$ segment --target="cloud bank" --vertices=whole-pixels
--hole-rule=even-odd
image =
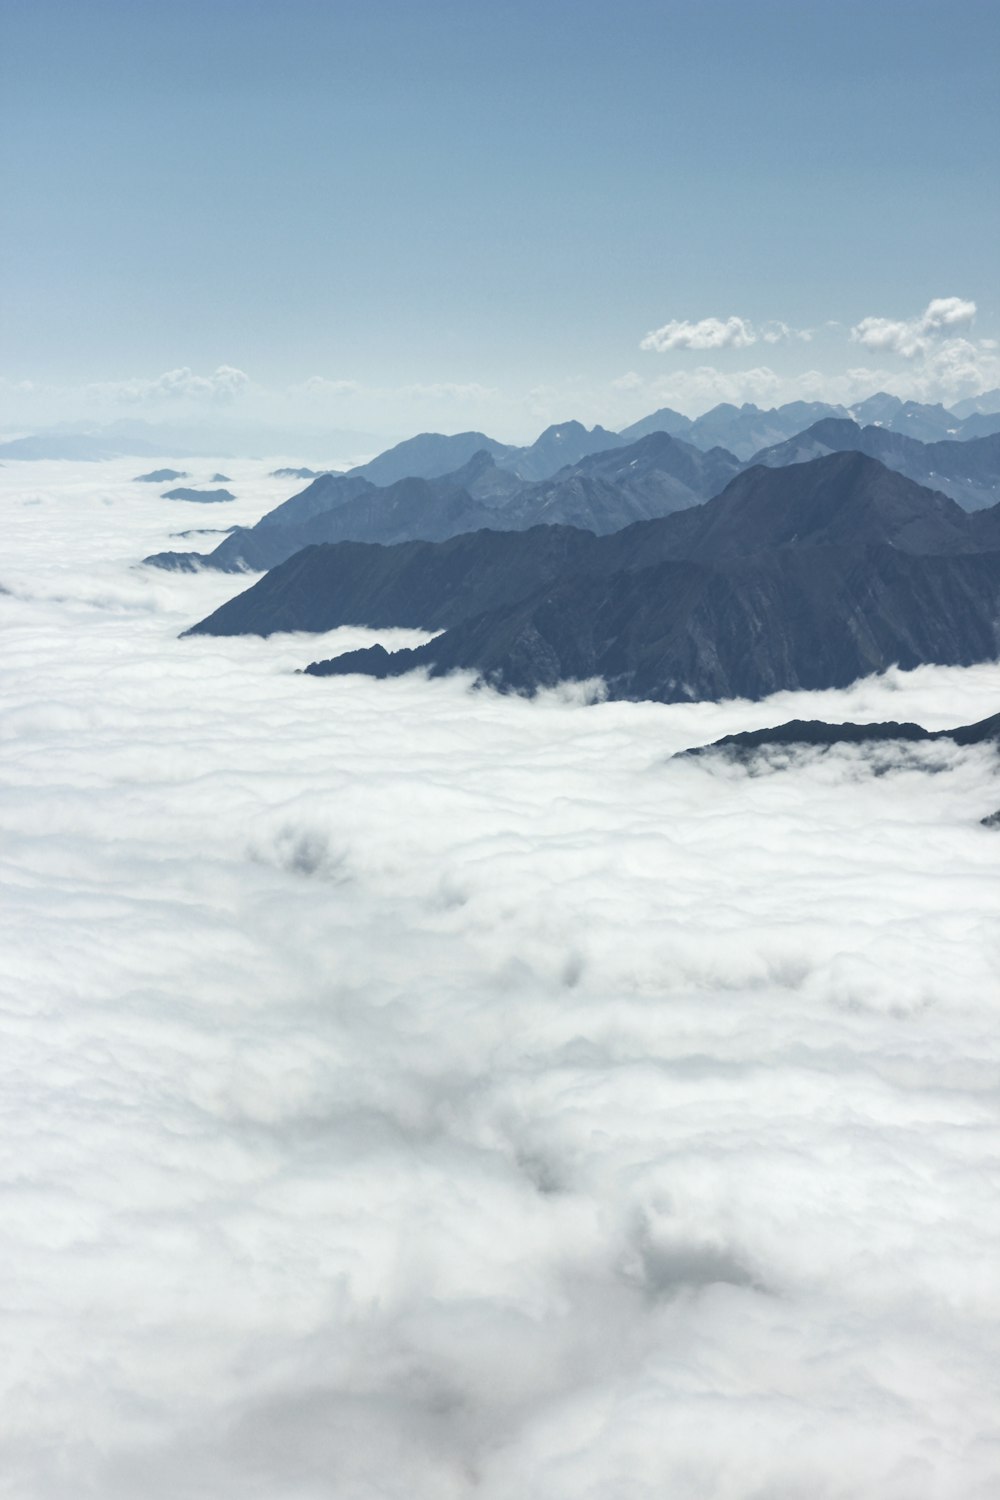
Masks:
[[[766,1494],[859,1500],[988,1499],[1000,1481],[995,1400],[1000,1217],[987,1175],[1000,1143],[995,1109],[998,837],[978,824],[1000,801],[996,760],[984,750],[911,758],[877,776],[857,752],[803,756],[781,773],[669,759],[675,749],[790,717],[917,718],[933,727],[980,717],[1000,701],[1000,667],[894,674],[849,690],[752,704],[581,706],[572,692],[528,702],[471,692],[463,681],[312,681],[293,672],[333,641],[175,639],[235,586],[224,577],[146,574],[131,564],[204,516],[161,501],[120,466],[10,465],[0,473],[8,551],[3,573],[1,857],[5,891],[5,1104],[0,1272],[6,1316],[0,1466],[10,1496],[241,1500],[604,1500],[614,1495],[746,1500]],[[258,467],[232,469],[241,523],[282,498]]]
[[[778,404],[799,399],[850,405],[883,389],[904,399],[949,403],[1000,385],[998,339],[972,335],[976,302],[952,295],[931,299],[921,313],[909,318],[867,316],[849,328],[833,320],[803,329],[780,319],[757,322],[737,315],[671,320],[646,333],[638,345],[645,353],[670,357],[666,375],[659,359],[619,376],[579,372],[521,387],[489,377],[488,361],[479,380],[469,371],[459,378],[400,379],[392,385],[335,367],[285,381],[224,364],[207,374],[183,366],[154,375],[60,386],[12,374],[0,375],[5,437],[18,437],[54,422],[88,427],[114,419],[199,422],[222,451],[271,452],[300,448],[299,458],[319,462],[371,453],[419,430],[454,432],[476,429],[511,442],[532,442],[542,427],[572,418],[614,429],[628,425],[666,402],[695,417],[719,401]],[[344,440],[330,449],[330,432],[340,432]],[[801,353],[808,344],[811,362],[803,369]]]

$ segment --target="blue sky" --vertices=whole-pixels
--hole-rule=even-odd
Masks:
[[[142,5],[111,0],[5,0],[0,25],[4,233],[0,240],[0,370],[10,420],[191,411],[206,403],[281,420],[293,409],[318,421],[382,431],[479,426],[521,437],[549,416],[625,421],[662,402],[694,412],[722,399],[864,394],[866,372],[906,394],[949,397],[996,381],[998,225],[998,6],[977,1],[817,5],[810,0],[508,4],[214,0]],[[933,298],[975,303],[975,314],[930,330],[916,352],[902,335],[873,347],[850,334],[866,317],[916,325]],[[705,348],[705,332],[640,348],[652,329],[739,318],[743,334]]]

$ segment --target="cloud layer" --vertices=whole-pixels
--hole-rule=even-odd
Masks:
[[[922,672],[770,704],[581,706],[572,692],[528,703],[470,691],[464,682],[308,680],[293,671],[333,641],[175,639],[233,588],[232,579],[145,574],[130,564],[204,516],[127,482],[133,466],[10,465],[0,472],[6,531],[0,841],[6,896],[4,1214],[0,1222],[0,1275],[6,1313],[0,1491],[13,1496],[241,1500],[573,1500],[682,1493],[693,1500],[745,1500],[765,1494],[863,1500],[993,1496],[1000,1478],[995,1402],[998,1212],[987,1174],[1000,1142],[995,1112],[998,837],[978,824],[1000,801],[995,759],[986,751],[916,755],[877,776],[857,752],[804,757],[782,772],[669,759],[674,749],[790,715],[917,718],[933,726],[981,717],[1000,700],[1000,668]],[[257,467],[232,469],[240,522],[282,498]]]

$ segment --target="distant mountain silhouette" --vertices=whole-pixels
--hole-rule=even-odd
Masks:
[[[386,487],[405,478],[437,478],[455,471],[480,451],[487,451],[495,460],[521,451],[478,432],[467,432],[449,436],[435,433],[422,433],[403,441],[368,462],[349,471],[352,476],[364,478],[375,486]]]
[[[1000,414],[1000,386],[954,403],[951,408],[953,414],[963,420],[973,415],[986,414]]]
[[[32,461],[57,460],[81,462],[95,462],[127,456],[148,457],[161,456],[164,451],[162,447],[136,439],[117,439],[113,436],[51,432],[31,435],[0,443],[0,459]]]
[[[820,402],[793,402],[778,408],[762,410],[753,403],[745,403],[739,408],[729,403],[722,403],[695,420],[686,436],[687,440],[704,449],[720,446],[746,461],[759,449],[786,439],[822,417],[845,414],[842,409]]]
[[[659,432],[626,447],[592,455],[561,471],[553,479],[532,484],[497,466],[485,450],[476,454],[457,472],[431,480],[406,479],[383,489],[373,487],[358,473],[324,476],[262,518],[253,528],[241,529],[206,557],[193,553],[160,553],[144,561],[159,567],[189,569],[205,566],[230,572],[271,568],[303,548],[323,541],[362,540],[390,543],[406,540],[438,540],[482,527],[520,531],[542,523],[574,525],[603,534],[646,519],[695,505],[716,492],[741,468],[737,459],[719,449],[707,454]]]
[[[620,430],[619,435],[625,442],[631,443],[652,433],[664,432],[671,436],[686,438],[692,426],[692,420],[668,407],[664,407],[644,418]]]
[[[524,479],[542,480],[550,477],[567,466],[576,464],[587,455],[621,445],[620,436],[597,425],[589,431],[576,420],[548,427],[532,445],[497,460],[500,466],[510,468]]]
[[[134,482],[161,483],[191,477],[185,472],[167,468],[162,468],[135,477]]]
[[[236,497],[226,489],[219,489],[206,491],[183,487],[179,487],[164,493],[163,499],[190,501],[201,503],[216,503],[233,501]]]
[[[958,436],[964,441],[992,435],[1000,432],[1000,414],[996,413],[988,414],[975,413],[964,419],[959,430]]]
[[[635,521],[663,516],[698,504],[718,493],[743,467],[733,455],[718,448],[706,453],[665,433],[656,431],[628,445],[589,455],[543,484],[525,492],[505,506],[504,516],[531,525],[546,522],[583,526],[600,534],[619,530]]]
[[[949,740],[961,746],[1000,742],[1000,712],[973,724],[933,731],[911,722],[881,722],[866,724],[795,720],[773,727],[727,735],[708,745],[679,752],[680,756],[698,756],[720,751],[739,756],[751,755],[759,749],[773,747],[825,747],[899,741],[913,743]]]
[[[630,440],[655,430],[668,431],[703,449],[720,445],[746,462],[760,450],[782,443],[827,417],[854,419],[860,426],[873,425],[923,441],[964,440],[1000,431],[1000,415],[983,416],[971,409],[962,417],[940,406],[905,401],[882,391],[848,409],[822,402],[792,402],[766,411],[749,402],[738,407],[730,403],[721,403],[692,422],[666,408],[623,430],[619,435]]]

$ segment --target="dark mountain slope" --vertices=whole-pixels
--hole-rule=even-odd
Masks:
[[[481,611],[517,599],[565,573],[589,566],[601,543],[589,532],[563,527],[542,527],[526,532],[481,531],[457,536],[443,543],[409,542],[390,547],[353,542],[310,547],[296,554],[188,631],[189,635],[269,634],[286,630],[322,632],[344,624],[365,624],[374,627],[407,626],[439,630]]]
[[[718,560],[739,556],[757,550],[806,545],[867,545],[884,542],[911,552],[954,552],[976,550],[978,545],[970,533],[969,518],[953,500],[918,485],[859,452],[845,452],[773,470],[761,465],[747,470],[709,503],[660,523],[670,528],[675,555]]]
[[[379,647],[308,667],[313,676],[360,672],[383,677],[422,667],[437,675],[464,668],[499,689],[529,692],[564,681],[602,677],[612,698],[671,702],[740,696],[758,699],[778,690],[839,687],[896,663],[905,668],[928,662],[963,665],[995,657],[1000,646],[997,606],[1000,593],[1000,558],[995,554],[956,557],[914,556],[889,548],[792,548],[712,566],[671,561],[626,574],[568,576],[525,599],[465,620],[426,645],[389,656]]]
[[[195,627],[201,633],[269,633],[276,630],[327,630],[339,625],[413,625],[431,629],[456,622],[455,601],[464,601],[472,611],[522,599],[565,572],[613,573],[671,559],[722,562],[759,551],[819,545],[890,545],[904,551],[938,553],[976,552],[998,545],[1000,511],[968,516],[953,501],[915,485],[865,456],[848,452],[780,470],[757,468],[738,476],[723,493],[703,505],[600,537],[576,529],[540,527],[513,536],[487,528],[433,547],[425,544],[405,552],[406,567],[400,568],[401,547],[358,549],[340,555],[338,547],[313,547],[292,558]],[[489,601],[478,593],[488,579]]]

